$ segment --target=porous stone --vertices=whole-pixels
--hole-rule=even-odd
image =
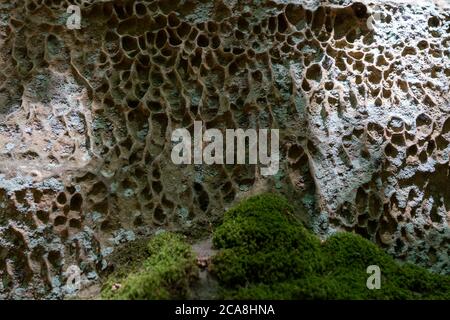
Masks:
[[[193,236],[207,231],[237,199],[265,190],[278,190],[291,200],[300,216],[323,238],[339,230],[355,231],[380,245],[396,258],[413,262],[441,273],[449,273],[450,215],[449,161],[450,141],[450,13],[444,1],[371,2],[279,0],[274,1],[192,0],[150,1],[14,0],[0,3],[0,280],[0,298],[60,298],[66,294],[67,269],[71,265],[80,266],[83,286],[93,282],[108,263],[108,255],[116,245],[164,229],[182,231]],[[178,128],[193,130],[193,121],[203,121],[205,127],[221,129],[275,128],[280,130],[281,161],[278,175],[263,178],[254,165],[175,165],[170,161],[172,131]],[[81,30],[66,28],[68,5],[81,6]]]

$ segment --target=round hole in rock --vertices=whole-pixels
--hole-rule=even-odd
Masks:
[[[80,211],[83,201],[81,194],[77,193],[78,194],[73,195],[70,202],[70,209],[73,211]]]
[[[63,225],[66,223],[67,219],[65,216],[61,215],[59,216],[57,216],[54,220],[54,226],[58,226]]]
[[[206,35],[202,34],[200,34],[197,39],[197,44],[201,47],[207,47],[209,44],[209,40]]]

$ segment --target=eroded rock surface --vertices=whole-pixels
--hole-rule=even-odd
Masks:
[[[80,267],[83,286],[96,281],[108,262],[108,256],[116,245],[164,228],[196,235],[208,229],[236,199],[261,190],[278,190],[292,200],[302,218],[323,238],[338,230],[354,231],[376,242],[399,259],[411,261],[441,273],[449,273],[450,215],[449,161],[450,141],[450,12],[443,1],[354,3],[350,1],[237,1],[233,0],[113,1],[16,0],[0,2],[0,279],[0,298],[60,298],[69,292],[67,268],[72,265]],[[194,120],[202,120],[208,128],[280,128],[281,164],[278,175],[262,178],[254,165],[175,166],[170,159],[172,131],[177,128],[192,128]],[[82,29],[68,30],[66,7],[72,3],[82,6]]]

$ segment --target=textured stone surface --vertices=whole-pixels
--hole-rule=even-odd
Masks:
[[[247,1],[225,0],[203,1],[61,1],[0,1],[0,279],[0,297],[59,297],[67,293],[67,267],[74,264],[81,268],[83,285],[96,281],[114,246],[161,229],[181,230],[193,235],[208,229],[236,199],[263,190],[278,190],[292,200],[302,218],[324,237],[338,230],[355,231],[379,244],[395,257],[429,267],[436,272],[449,273],[450,216],[449,159],[450,141],[450,14],[444,1],[392,3],[379,1],[366,6],[352,1]],[[170,159],[172,130],[185,127],[192,129],[194,120],[202,120],[208,128],[280,128],[281,162],[279,174],[263,179],[255,166],[175,166]],[[68,30],[66,7],[70,4],[82,4],[82,30]],[[378,12],[374,31],[368,27],[367,19]]]

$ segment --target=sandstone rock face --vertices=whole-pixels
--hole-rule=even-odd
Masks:
[[[12,0],[0,2],[0,275],[0,298],[59,298],[70,292],[68,268],[73,265],[80,267],[83,286],[96,281],[108,262],[108,256],[117,244],[164,229],[179,230],[194,236],[208,229],[236,199],[267,189],[284,193],[298,209],[299,215],[322,237],[340,230],[354,231],[379,244],[395,257],[428,267],[437,272],[449,274],[450,220],[449,153],[450,149],[450,12],[443,1],[375,2],[278,0],[270,1],[203,0],[143,1]],[[194,120],[203,121],[205,128],[276,128],[280,130],[281,170],[274,177],[261,177],[256,165],[174,165],[171,160],[171,132],[177,128],[192,128]],[[68,29],[66,7],[73,4],[81,6],[81,29]]]

